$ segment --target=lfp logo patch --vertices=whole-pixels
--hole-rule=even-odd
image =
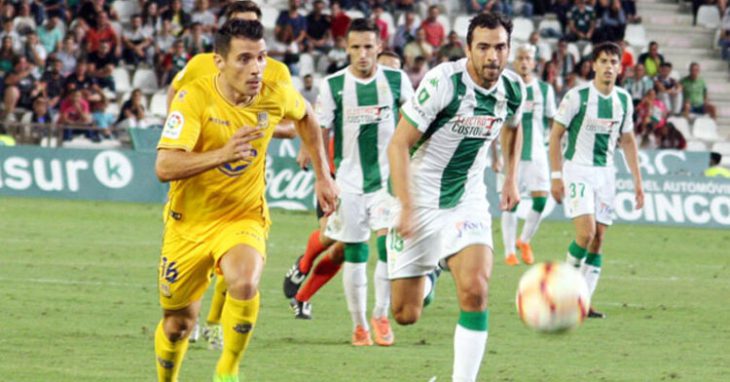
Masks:
[[[171,139],[179,139],[184,123],[184,117],[180,112],[176,111],[169,115],[164,127],[162,134],[163,137]]]

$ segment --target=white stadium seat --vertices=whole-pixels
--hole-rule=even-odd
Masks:
[[[133,15],[141,12],[138,1],[134,0],[117,0],[112,4],[112,8],[117,14],[121,22],[126,23],[130,22],[132,14]]]
[[[446,36],[451,30],[451,23],[449,19],[446,15],[442,14],[440,14],[437,19],[437,21],[443,26]]]
[[[722,140],[718,133],[718,128],[716,122],[712,118],[705,116],[701,116],[696,119],[693,125],[693,133],[694,137],[703,141],[712,142],[718,142]]]
[[[561,34],[561,26],[559,21],[554,19],[544,19],[539,23],[538,27],[538,31],[542,32],[543,30],[552,29],[557,32]]]
[[[686,151],[707,151],[707,148],[705,143],[701,141],[693,140],[689,140],[691,141],[687,141]]]
[[[303,82],[302,78],[301,78],[298,76],[292,76],[292,84],[294,87],[296,89],[300,91],[302,90],[304,85]]]
[[[273,30],[280,11],[276,8],[269,6],[262,6],[261,9],[262,13],[261,22],[265,29],[269,30]]]
[[[626,26],[625,37],[626,40],[631,46],[636,47],[641,49],[647,45],[646,31],[643,25],[639,24],[630,24]]]
[[[712,151],[717,152],[723,155],[723,157],[730,156],[730,142],[717,142],[712,145]]]
[[[300,65],[299,73],[303,76],[307,74],[311,74],[315,72],[315,64],[314,59],[311,54],[307,53],[302,53],[300,56],[299,67]]]
[[[133,88],[137,88],[141,89],[144,94],[152,94],[158,91],[157,78],[155,73],[152,69],[140,68],[135,71],[132,81]]]
[[[716,5],[703,5],[698,9],[697,18],[697,25],[705,27],[709,29],[714,29],[720,27],[721,18],[719,10]]]
[[[152,97],[150,103],[150,112],[153,116],[165,118],[167,113],[167,94],[163,92],[156,92]]]
[[[466,38],[471,17],[466,15],[461,15],[456,18],[454,24],[453,30],[456,31],[457,35],[463,39]]]
[[[115,91],[118,93],[124,93],[128,92],[132,89],[129,74],[126,69],[121,67],[117,67],[113,69],[112,75],[115,85]]]
[[[521,17],[513,18],[513,28],[512,37],[520,41],[525,42],[529,40],[529,36],[534,31],[534,25],[532,20],[525,18]]]

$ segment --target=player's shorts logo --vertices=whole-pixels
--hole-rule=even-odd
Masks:
[[[475,233],[480,233],[488,229],[482,222],[466,221],[461,221],[454,224],[457,231],[457,238],[461,238],[465,235],[471,235]]]

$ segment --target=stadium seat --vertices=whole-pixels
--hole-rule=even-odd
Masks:
[[[730,142],[717,142],[712,145],[712,151],[720,153],[723,157],[730,157]]]
[[[303,79],[298,76],[292,76],[292,83],[295,88],[296,89],[300,91],[303,89]]]
[[[30,123],[32,118],[32,111],[27,111],[29,112],[25,112],[20,119],[20,122],[23,123]]]
[[[552,56],[552,48],[549,43],[548,43],[544,41],[540,41],[537,45],[539,52],[540,58],[545,61],[547,61],[551,60]]]
[[[582,56],[580,57],[586,57],[591,56],[593,49],[593,45],[590,43],[589,43],[585,45],[582,52]]]
[[[364,16],[363,12],[354,9],[350,9],[345,11],[345,12],[349,18],[353,20],[359,18],[364,18]]]
[[[534,31],[534,26],[533,22],[529,19],[521,17],[513,18],[513,30],[512,37],[522,42],[528,41],[530,34]]]
[[[687,141],[686,151],[691,151],[698,152],[707,151],[707,147],[705,143],[701,141],[693,140],[689,140],[691,141]]]
[[[570,54],[574,57],[576,63],[580,62],[581,58],[581,55],[577,45],[574,43],[568,43],[567,49]]]
[[[389,12],[383,12],[381,15],[381,20],[386,23],[389,35],[388,42],[387,40],[389,46],[391,43],[396,31],[396,27],[394,22],[393,17]]]
[[[464,39],[466,38],[470,21],[470,16],[465,15],[461,15],[456,18],[454,23],[453,30],[457,32],[457,34],[460,38]]]
[[[689,123],[686,118],[679,116],[675,117],[671,117],[667,119],[667,122],[672,124],[681,133],[682,133],[685,139],[689,140],[693,138],[690,128]]]
[[[704,5],[699,8],[697,15],[697,25],[702,26],[709,29],[714,29],[720,27],[721,18],[719,10],[716,5]]]
[[[301,53],[299,64],[300,68],[299,72],[302,77],[307,74],[311,74],[315,72],[315,64],[314,59],[311,54],[307,53]]]
[[[538,30],[542,37],[542,31],[551,29],[557,33],[561,33],[561,26],[559,21],[554,19],[545,19],[540,22],[538,26]]]
[[[165,118],[167,113],[167,93],[157,92],[152,96],[149,109],[151,114],[156,117]]]
[[[262,6],[261,9],[262,13],[261,20],[262,25],[264,26],[266,30],[273,30],[280,11],[277,8],[269,6]]]
[[[639,24],[630,24],[626,26],[625,37],[626,40],[631,46],[641,48],[647,45],[646,31],[643,25]]]
[[[437,20],[444,28],[445,33],[447,36],[449,32],[450,34],[451,28],[451,23],[449,18],[444,14],[440,14],[437,19]]]
[[[112,6],[112,10],[116,12],[119,18],[122,23],[129,23],[133,15],[141,12],[138,1],[134,0],[118,0],[113,2]]]
[[[701,116],[696,119],[693,125],[693,136],[698,139],[703,141],[710,142],[718,142],[722,140],[718,133],[718,128],[716,122],[712,118],[705,116]]]
[[[114,102],[110,102],[107,106],[106,110],[104,111],[108,114],[110,114],[116,117],[118,117],[120,113],[120,108],[119,104]]]
[[[141,89],[144,94],[152,94],[158,91],[157,81],[157,77],[155,73],[152,69],[140,68],[135,71],[132,81],[133,88],[137,88]]]
[[[115,67],[112,73],[113,80],[115,84],[115,88],[117,93],[124,93],[128,92],[132,90],[129,74],[125,68],[119,67]]]

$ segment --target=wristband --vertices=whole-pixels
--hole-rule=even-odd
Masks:
[[[562,172],[560,171],[552,171],[550,175],[550,179],[553,180],[562,179]]]

